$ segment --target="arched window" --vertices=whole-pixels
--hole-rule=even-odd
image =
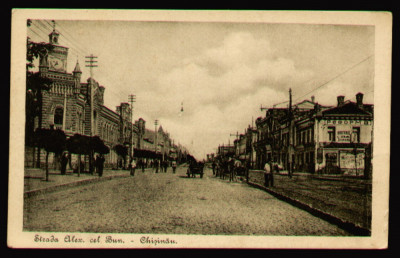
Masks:
[[[63,123],[63,108],[62,108],[59,107],[55,109],[54,116],[54,124],[57,125],[62,125]]]

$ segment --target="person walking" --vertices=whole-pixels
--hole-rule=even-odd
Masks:
[[[172,161],[172,167],[174,175],[176,171],[177,164],[175,160]]]
[[[154,173],[158,173],[159,165],[159,164],[158,160],[155,160],[154,163],[154,167],[156,172]]]
[[[167,160],[165,160],[164,163],[164,173],[167,173],[168,165],[169,165]]]
[[[136,159],[132,159],[131,161],[130,168],[130,175],[133,176],[134,176],[136,167],[137,166],[135,160]]]
[[[66,152],[63,152],[63,153],[61,157],[61,175],[65,175],[66,173],[66,167],[68,163],[68,158]]]
[[[273,187],[274,182],[273,177],[273,173],[270,160],[265,163],[264,170],[265,186],[266,187]]]
[[[213,175],[215,175],[215,171],[216,165],[215,161],[212,162],[212,167]]]
[[[97,167],[97,171],[99,175],[99,177],[102,177],[103,173],[103,171],[105,159],[103,156],[104,155],[99,155],[101,156],[97,156],[96,163]]]

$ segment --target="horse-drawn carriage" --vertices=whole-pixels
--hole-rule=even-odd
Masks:
[[[237,180],[237,176],[246,176],[247,172],[247,168],[243,165],[241,161],[230,158],[230,159],[225,160],[220,162],[217,166],[217,171],[216,176],[218,176],[223,179],[228,178],[229,178],[229,181],[235,181]]]
[[[195,178],[197,173],[198,174],[199,174],[201,179],[202,177],[203,179],[204,171],[203,173],[204,167],[204,163],[201,162],[191,161],[187,170],[187,175],[190,179],[190,177]]]

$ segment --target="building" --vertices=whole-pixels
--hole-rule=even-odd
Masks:
[[[33,129],[54,127],[63,130],[68,137],[78,134],[89,136],[99,136],[110,149],[110,153],[105,156],[105,167],[116,168],[121,160],[113,148],[117,145],[125,145],[129,150],[129,156],[134,153],[134,149],[154,150],[153,132],[145,128],[145,121],[140,117],[138,121],[132,122],[132,107],[127,103],[122,103],[113,111],[104,105],[105,88],[92,78],[88,78],[85,82],[81,82],[82,71],[77,61],[73,73],[67,73],[68,47],[59,45],[58,39],[60,35],[55,29],[49,34],[49,44],[53,48],[39,56],[39,69],[38,74],[42,77],[52,79],[50,90],[42,92],[41,120],[38,116],[33,119]],[[25,152],[25,167],[39,166],[44,162],[44,151],[26,145]],[[170,135],[163,133],[161,126],[159,131],[163,154],[169,154],[171,143]],[[52,155],[49,162],[55,169],[58,165],[58,157]],[[77,163],[78,155],[72,155],[72,163]]]
[[[363,104],[363,94],[359,92],[356,96],[356,102],[344,101],[344,96],[337,96],[338,106],[317,113],[315,117],[315,123],[314,127],[315,133],[314,137],[315,141],[315,170],[319,172],[328,173],[341,173],[345,175],[365,176],[370,177],[372,155],[371,150],[372,146],[373,124],[373,105],[367,104]]]
[[[256,168],[261,169],[267,160],[280,163],[286,171],[290,168],[296,171],[314,173],[341,174],[345,175],[370,176],[364,172],[371,173],[371,156],[373,124],[373,104],[363,104],[363,94],[359,92],[356,96],[357,102],[344,101],[344,96],[337,96],[338,103],[336,107],[323,106],[312,100],[305,100],[287,108],[272,108],[267,110],[264,118],[259,117],[256,121],[257,133],[257,140],[254,144],[256,152]]]

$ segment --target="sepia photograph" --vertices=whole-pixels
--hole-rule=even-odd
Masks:
[[[8,247],[15,248],[280,248],[386,249],[388,238],[392,15],[388,12],[294,11],[95,10],[14,9],[12,14],[8,236]]]

